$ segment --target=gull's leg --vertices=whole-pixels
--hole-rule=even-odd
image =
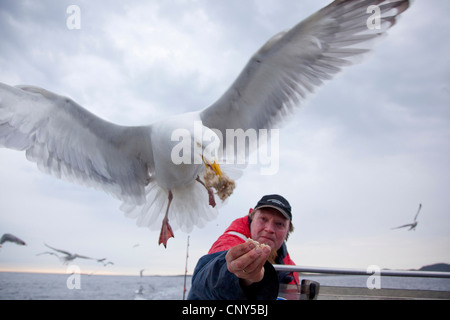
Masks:
[[[212,188],[207,188],[204,182],[199,179],[201,178],[197,177],[196,180],[197,181],[203,185],[208,192],[209,198],[209,206],[210,204],[213,208],[217,205],[216,204],[214,196],[214,192]]]
[[[173,194],[169,189],[168,205],[166,211],[165,216],[162,223],[161,231],[158,245],[163,244],[166,249],[167,246],[167,240],[174,236],[171,226],[170,226],[168,217],[169,209],[171,203],[173,198]]]

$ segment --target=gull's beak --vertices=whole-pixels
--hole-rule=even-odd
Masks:
[[[220,177],[222,175],[220,167],[218,162],[215,158],[213,163],[206,159],[202,156],[203,161],[205,165],[206,166],[212,169],[215,173],[217,175]]]

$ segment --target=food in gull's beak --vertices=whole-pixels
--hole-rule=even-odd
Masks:
[[[232,194],[235,187],[235,182],[231,179],[223,172],[221,170],[219,164],[215,160],[213,164],[209,164],[209,161],[205,162],[206,170],[204,177],[205,184],[208,189],[212,187],[218,191],[216,193],[223,202],[226,199]]]

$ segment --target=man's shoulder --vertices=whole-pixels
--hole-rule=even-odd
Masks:
[[[249,222],[248,216],[244,216],[246,217],[239,218],[233,221],[223,234],[216,240],[209,251],[209,253],[213,253],[227,250],[236,245],[240,244],[244,242],[246,238],[250,237],[250,233]]]
[[[248,216],[244,216],[233,221],[230,225],[226,230],[225,233],[227,233],[231,231],[240,233],[247,237],[250,237],[250,227],[249,218]]]

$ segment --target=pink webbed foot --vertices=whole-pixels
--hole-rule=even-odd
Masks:
[[[173,194],[171,190],[169,190],[168,199],[168,204],[166,210],[166,211],[162,224],[159,240],[158,245],[163,244],[166,249],[167,247],[167,243],[168,239],[173,238],[174,238],[174,234],[170,225],[168,217],[169,211],[170,206],[173,199]]]
[[[174,238],[174,234],[170,225],[168,221],[168,219],[164,219],[163,222],[161,230],[158,245],[163,244],[166,249],[167,247],[167,242],[170,238]]]

